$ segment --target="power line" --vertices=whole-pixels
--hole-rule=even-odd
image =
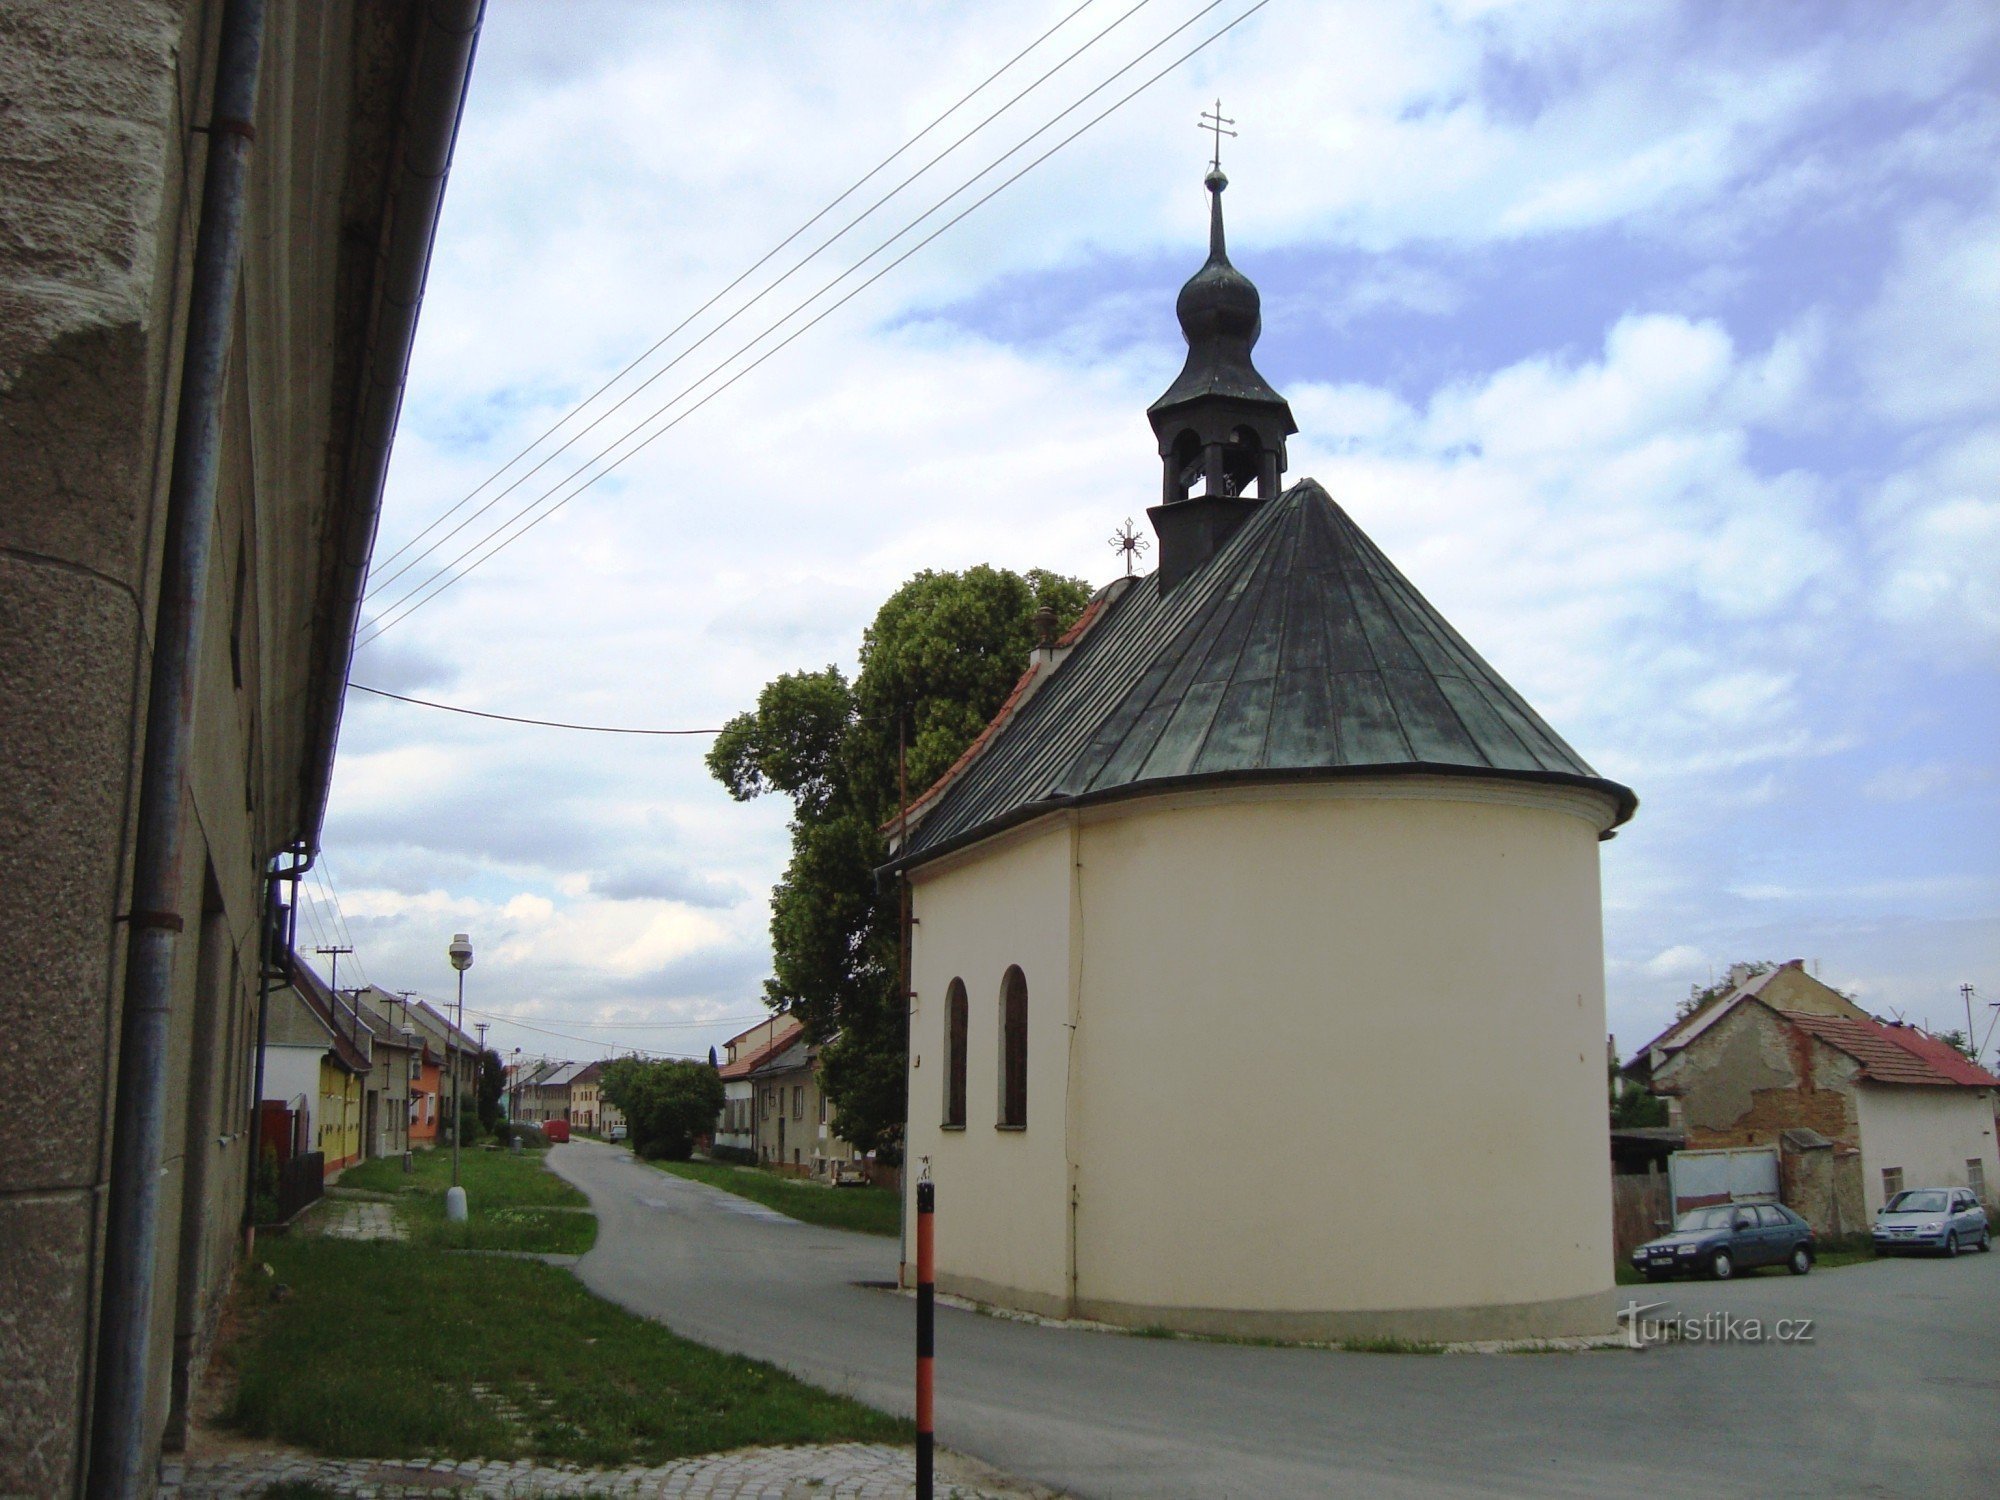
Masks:
[[[578,415],[594,401],[608,391],[620,380],[635,369],[688,326],[691,322],[718,302],[774,258],[814,225],[863,186],[940,125],[1009,70],[1024,57],[1052,35],[1085,9],[1096,0],[1082,0],[1082,2],[1069,11],[1050,27],[1009,59],[977,85],[900,146],[846,189],[834,198],[767,252],[748,268],[687,315],[663,336],[609,379],[536,438],[469,493],[421,531],[404,543],[382,561],[384,565],[395,560],[399,556],[449,518],[491,484],[524,458],[542,443],[561,429],[563,425]],[[590,431],[588,427],[577,434],[543,461],[544,464],[566,448],[585,432]],[[752,299],[753,303],[774,288],[778,283],[774,282]],[[797,265],[801,266],[820,252],[816,249]],[[867,211],[870,213],[883,202],[888,201],[885,197]],[[535,469],[522,476],[523,481],[543,465],[537,465]],[[607,411],[596,420],[602,420],[611,413]],[[861,222],[857,218],[846,227],[851,229],[854,223]],[[425,549],[427,553],[435,549],[435,543],[433,547]],[[913,179],[907,179],[902,186],[906,186]],[[1147,3],[1147,0],[1140,0],[1141,4]],[[598,424],[594,421],[591,428]],[[391,573],[390,578],[398,575]],[[845,227],[840,233],[846,233]],[[522,480],[516,480],[517,486]],[[385,579],[381,581],[385,583],[390,579]],[[711,336],[716,330],[711,329]],[[795,270],[799,267],[795,266],[791,269]],[[1114,27],[1119,22],[1113,22]],[[953,149],[960,143],[955,143]],[[866,218],[866,213],[860,217]],[[704,340],[710,335],[704,335]],[[745,309],[738,309],[739,313]],[[833,243],[830,239],[827,244]],[[1121,22],[1125,17],[1120,17]],[[789,270],[786,275],[791,275]],[[820,248],[826,248],[824,244]],[[1031,88],[1037,85],[1030,85]],[[1017,95],[1016,99],[1022,96]],[[487,507],[482,507],[482,511]]]
[[[527,1025],[531,1021],[554,1019],[563,1020],[563,1024],[594,1030],[613,1029],[625,1030],[700,1029],[726,1025],[740,1025],[772,1018],[771,1014],[713,1018],[702,1020],[651,1022],[601,1022],[537,1016],[530,1018],[516,1014],[477,1009],[467,1006],[467,1013],[512,1024]]]
[[[849,221],[527,471],[420,553],[378,581],[370,581],[370,594],[378,592],[424,559],[436,553],[438,547],[483,515],[539,472],[583,437],[672,370],[871,215],[1031,92],[1151,1],[1140,0],[1094,35],[1022,89],[917,170]],[[387,612],[392,613],[404,602],[428,586],[498,532],[543,502],[558,489],[581,473],[649,422],[713,376],[739,356],[855,271],[1078,105],[1073,104],[937,202],[930,206],[860,260],[784,314],[771,325],[677,393],[659,409],[554,484],[494,531],[390,605]],[[1169,38],[1223,1],[1215,0],[1167,35]],[[1147,51],[1155,50],[1166,38]]]
[[[633,437],[687,395],[784,324],[923,219],[1126,72],[1222,0],[1212,0],[1209,5],[1132,60],[917,219],[764,330],[536,500],[531,502],[394,604],[356,647],[365,646],[457,583],[697,411],[1053,155],[1270,3],[1260,0],[1042,153],[784,338],[596,474],[587,479],[512,534],[500,540],[462,572],[446,577],[452,568],[493,541],[590,466]]]
[[[322,851],[314,866],[314,872],[320,879],[332,903],[332,911],[338,923],[344,942],[353,950],[354,965],[359,970],[364,986],[371,983],[364,959],[360,953],[340,900],[330,865]]]
[[[401,695],[350,681],[347,685],[350,689],[409,704],[458,714],[511,723],[596,733],[648,736],[697,736],[719,734],[720,729],[657,729],[581,724],[489,712]]]

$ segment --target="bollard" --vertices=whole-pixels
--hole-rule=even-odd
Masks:
[[[933,1386],[934,1364],[934,1252],[933,1229],[935,1203],[934,1184],[924,1180],[917,1185],[917,1290],[916,1483],[916,1500],[933,1500]]]

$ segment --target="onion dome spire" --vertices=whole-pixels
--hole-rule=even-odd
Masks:
[[[1161,540],[1160,585],[1167,589],[1212,555],[1257,504],[1275,498],[1286,464],[1285,439],[1298,429],[1287,402],[1254,367],[1251,351],[1261,333],[1261,300],[1255,285],[1228,260],[1221,197],[1229,182],[1219,167],[1219,152],[1203,181],[1210,196],[1209,258],[1181,289],[1175,311],[1189,349],[1184,367],[1170,388],[1147,409],[1163,465],[1162,504],[1150,511]],[[1219,102],[1215,123],[1203,126],[1220,132]]]

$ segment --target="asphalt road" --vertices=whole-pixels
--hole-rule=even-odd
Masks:
[[[1725,1284],[1687,1283],[1629,1289],[1682,1314],[1815,1320],[1811,1343],[1723,1343],[1538,1355],[1376,1355],[1152,1339],[1035,1325],[941,1308],[936,1332],[939,1442],[1078,1497],[1259,1497],[1669,1494],[1978,1497],[2000,1494],[2000,1252],[1954,1260],[1897,1260],[1794,1277],[1770,1270]],[[591,1290],[702,1342],[768,1360],[812,1382],[907,1415],[911,1410],[915,1311],[910,1298],[855,1284],[895,1276],[895,1241],[816,1228],[638,1162],[620,1149],[582,1141],[553,1148],[550,1165],[588,1194],[601,1222],[597,1246],[575,1269]]]

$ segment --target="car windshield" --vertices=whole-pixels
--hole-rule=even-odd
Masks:
[[[1677,1232],[1702,1231],[1729,1228],[1731,1223],[1732,1206],[1722,1205],[1692,1210],[1681,1215],[1675,1226]]]
[[[1946,1195],[1940,1190],[1913,1190],[1900,1193],[1888,1206],[1887,1211],[1894,1213],[1942,1213],[1946,1207]]]

